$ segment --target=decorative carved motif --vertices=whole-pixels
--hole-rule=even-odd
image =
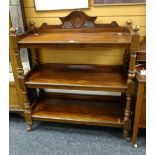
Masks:
[[[91,17],[87,16],[84,12],[78,11],[73,11],[75,12],[71,12],[68,16],[64,17],[60,17],[60,19],[62,22],[62,27],[65,28],[90,28],[95,27],[95,24],[94,23],[97,17]]]
[[[21,61],[20,56],[20,52],[17,46],[14,50],[16,58],[17,66],[17,74],[20,88],[24,91],[25,91],[24,78],[24,72]]]
[[[15,46],[17,46],[14,50],[14,54],[16,58],[17,69],[16,67],[17,72],[18,80],[21,91],[22,97],[22,101],[24,105],[25,110],[24,114],[25,116],[25,120],[28,126],[27,128],[29,132],[30,131],[32,130],[33,121],[32,123],[31,113],[31,109],[30,104],[28,100],[26,87],[24,81],[24,72],[20,56],[20,51],[17,45]]]

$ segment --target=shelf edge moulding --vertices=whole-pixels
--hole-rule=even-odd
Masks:
[[[89,4],[88,0],[34,0],[35,6],[36,11],[41,11],[56,10],[72,9],[74,9],[89,8]]]

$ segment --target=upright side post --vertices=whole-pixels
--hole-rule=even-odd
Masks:
[[[11,28],[10,31],[10,38],[11,42],[10,43],[14,45],[11,51],[15,61],[14,61],[16,68],[17,81],[18,81],[21,97],[21,102],[22,102],[24,106],[24,110],[25,120],[28,126],[28,130],[29,132],[32,128],[32,125],[31,110],[30,104],[28,99],[26,87],[24,81],[24,72],[21,59],[20,54],[20,50],[17,43],[16,32],[17,31],[13,28]]]
[[[130,54],[130,58],[128,74],[127,86],[126,101],[126,105],[124,119],[124,137],[126,140],[130,140],[129,136],[129,132],[131,128],[131,108],[132,100],[132,96],[134,92],[134,83],[133,79],[135,78],[135,72],[136,56],[137,51],[138,53],[139,47],[140,38],[139,31],[139,26],[134,26],[132,30],[134,30],[131,33],[132,38],[131,39]]]

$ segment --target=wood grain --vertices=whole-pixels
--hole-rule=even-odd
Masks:
[[[26,79],[26,85],[29,87],[53,88],[70,89],[74,89],[85,90],[90,89],[97,90],[122,91],[126,91],[127,87],[127,80],[125,74],[124,75],[122,71],[121,73],[121,67],[119,66],[117,67],[103,66],[87,65],[59,64],[43,64],[29,73]]]
[[[132,143],[135,144],[137,143],[137,139],[138,133],[139,128],[146,128],[146,78],[147,77],[143,76],[137,74],[136,76],[137,88],[138,90],[135,95],[136,95],[135,112],[134,119],[133,132]],[[142,67],[141,65],[138,69],[138,67],[136,68],[137,70]],[[143,66],[144,68],[144,65]]]
[[[45,97],[47,98],[41,98],[36,104],[36,105],[32,111],[32,118],[35,119],[42,119],[47,121],[60,122],[76,123],[81,124],[93,125],[106,126],[104,125],[112,126],[116,126],[120,127],[123,125],[122,118],[122,113],[120,104],[118,102],[117,104],[113,102],[104,103],[103,101],[98,102],[92,101],[82,100],[78,99],[78,100],[59,98],[57,99],[53,98],[49,98]]]
[[[94,43],[117,44],[129,44],[131,40],[131,36],[127,34],[119,33],[104,33],[100,32],[96,33],[95,32],[91,33],[75,33],[69,32],[71,33],[60,32],[56,32],[54,33],[38,33],[38,35],[33,34],[26,37],[22,39],[17,43],[20,44],[50,44],[54,43],[59,44],[66,43],[70,44],[74,44],[83,43],[81,44],[90,43]]]
[[[21,107],[19,103],[18,96],[15,84],[14,82],[9,82],[9,108],[10,110],[17,109],[21,109]]]

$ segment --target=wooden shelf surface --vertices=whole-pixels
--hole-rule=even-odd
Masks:
[[[123,115],[121,107],[121,104],[118,102],[103,101],[87,100],[83,99],[63,98],[56,98],[46,97],[44,98],[40,98],[36,104],[35,105],[32,111],[32,118],[35,119],[48,121],[59,122],[74,123],[92,125],[107,126],[105,125],[111,126],[122,127],[123,123]]]
[[[62,33],[62,31],[57,31],[49,33],[44,32],[40,32],[33,34],[26,35],[25,37],[21,38],[18,42],[18,44],[80,44],[93,44],[97,43],[104,44],[130,44],[131,42],[131,35],[127,34],[128,33],[114,32],[82,32],[84,33],[76,32],[65,32],[65,29]]]
[[[40,66],[34,69],[29,73],[25,79],[25,84],[26,82],[27,87],[36,88],[50,88],[65,89],[69,89],[74,90],[72,89],[84,90],[88,90],[107,91],[118,91],[125,92],[127,87],[127,80],[124,73],[123,74],[120,68],[115,66],[111,67],[100,66],[94,65],[84,65],[54,64],[41,64]]]

